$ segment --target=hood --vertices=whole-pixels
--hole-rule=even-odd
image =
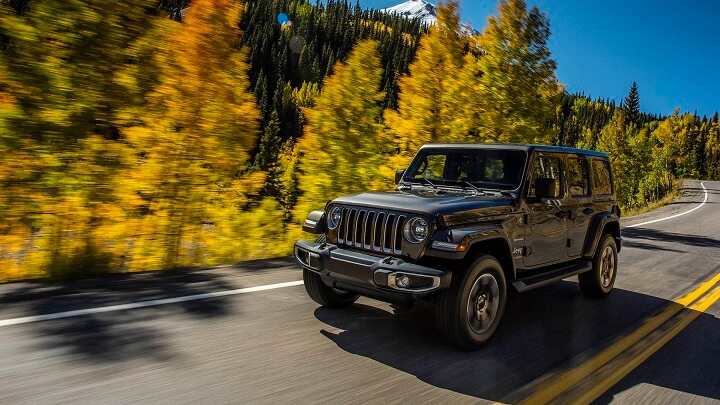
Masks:
[[[507,214],[515,210],[515,202],[513,198],[505,196],[475,195],[466,191],[456,191],[444,189],[424,189],[407,190],[391,192],[367,192],[341,197],[331,201],[338,204],[378,208],[396,211],[423,214],[432,217],[442,215],[446,222],[456,222],[460,220],[466,221],[472,218],[477,218],[478,213],[483,216]]]

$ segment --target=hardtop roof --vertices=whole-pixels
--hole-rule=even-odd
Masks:
[[[421,149],[431,148],[474,149],[500,149],[523,150],[529,153],[534,151],[562,153],[601,157],[607,158],[608,154],[604,152],[584,149],[557,146],[530,144],[503,143],[438,143],[434,144],[424,144]]]

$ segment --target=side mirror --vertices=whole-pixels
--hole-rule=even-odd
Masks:
[[[394,179],[396,186],[401,180],[405,173],[405,170],[397,170],[395,174],[395,179]]]
[[[535,198],[541,199],[544,198],[555,198],[557,197],[555,188],[556,180],[552,178],[537,178],[534,183],[535,193]]]

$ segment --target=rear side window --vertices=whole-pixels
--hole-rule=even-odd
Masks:
[[[592,160],[592,168],[594,184],[594,195],[612,194],[612,183],[611,181],[609,164],[607,161],[597,160]]]
[[[589,196],[589,176],[587,159],[571,158],[568,161],[568,173],[569,191],[571,196]]]
[[[560,161],[558,158],[550,157],[539,157],[535,160],[535,164],[533,170],[533,180],[530,185],[530,190],[528,195],[532,197],[536,196],[535,184],[541,184],[549,189],[555,198],[562,197],[561,178],[561,170]]]

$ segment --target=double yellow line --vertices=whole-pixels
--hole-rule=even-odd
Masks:
[[[720,272],[695,290],[683,297],[674,301],[660,313],[650,318],[639,328],[616,342],[589,360],[563,373],[542,378],[529,385],[537,390],[517,402],[523,404],[570,403],[589,403],[600,396],[623,378],[678,334],[696,318],[720,299]],[[720,269],[719,265],[714,271]]]

